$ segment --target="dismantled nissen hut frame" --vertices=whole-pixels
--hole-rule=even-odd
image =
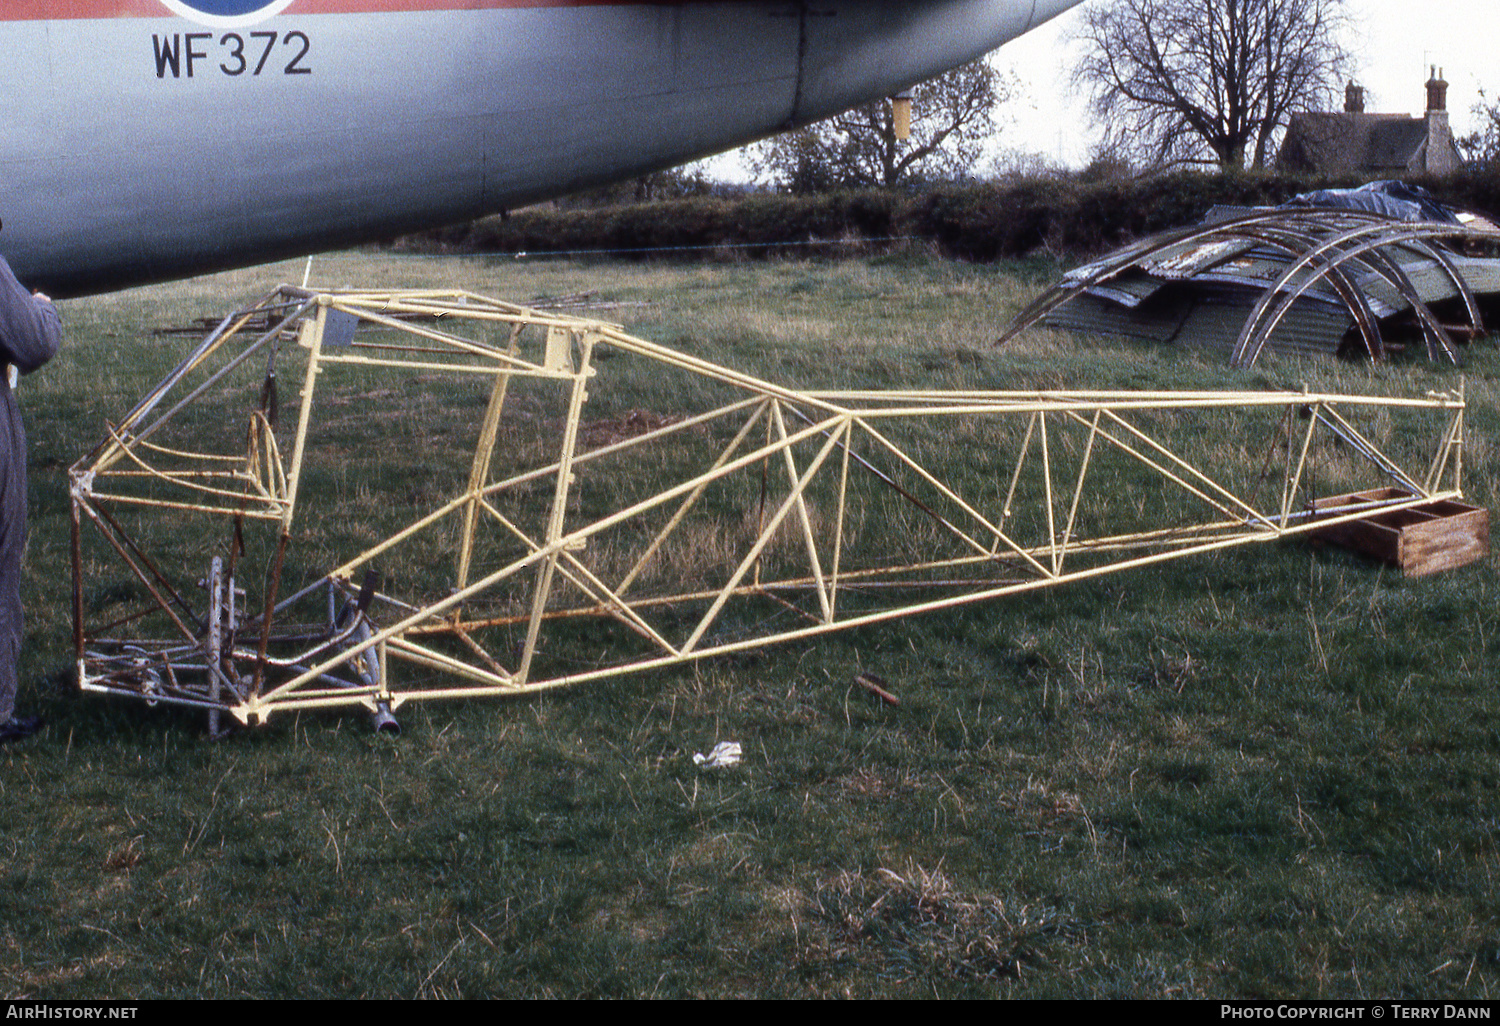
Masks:
[[[1429,361],[1457,363],[1457,345],[1483,334],[1482,305],[1500,293],[1500,230],[1484,219],[1460,214],[1452,221],[1408,221],[1365,210],[1285,207],[1241,212],[1151,237],[1071,271],[1013,320],[999,340],[1000,344],[1039,322],[1058,329],[1132,336],[1226,351],[1231,366],[1249,366],[1265,348],[1294,353],[1362,355],[1379,360],[1411,334],[1419,334]]]
[[[284,286],[224,320],[72,469],[75,648],[83,689],[190,707],[256,724],[287,710],[362,706],[382,719],[409,701],[532,693],[1012,594],[1235,545],[1279,539],[1380,512],[1413,511],[1461,494],[1463,397],[1375,398],[1315,394],[793,390],[633,336],[610,324],[524,308],[459,291],[331,292]],[[1314,512],[1313,497],[1352,496]]]

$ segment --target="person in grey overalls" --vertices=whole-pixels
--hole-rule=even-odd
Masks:
[[[28,495],[26,442],[22,422],[12,388],[12,375],[8,366],[0,377],[0,744],[34,734],[41,724],[37,717],[18,717],[15,712],[18,663],[24,624],[20,594],[22,557],[25,545]],[[20,284],[4,259],[0,256],[0,360],[26,375],[49,361],[58,351],[61,334],[59,315],[49,297],[29,291]]]

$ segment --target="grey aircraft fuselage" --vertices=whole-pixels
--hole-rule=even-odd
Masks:
[[[24,283],[60,296],[88,294],[339,247],[467,219],[681,163],[890,94],[971,60],[1080,2],[1076,0],[684,0],[673,3],[566,0],[8,0],[0,9],[0,248]]]

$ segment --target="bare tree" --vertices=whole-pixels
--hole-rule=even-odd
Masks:
[[[1468,135],[1455,141],[1467,160],[1491,166],[1500,158],[1500,102],[1486,103],[1488,97],[1482,88],[1479,92],[1480,101],[1470,109],[1477,128]]]
[[[1116,0],[1087,10],[1079,38],[1086,43],[1087,54],[1075,73],[1077,81],[1092,92],[1091,107],[1115,144],[1146,160],[1213,162],[1224,168],[1265,167],[1275,139],[1294,111],[1327,107],[1344,78],[1349,56],[1338,41],[1344,20],[1342,0]]]
[[[973,172],[982,147],[995,130],[993,109],[1013,92],[1014,84],[982,60],[952,70],[913,89],[910,139],[897,139],[891,104],[885,100],[870,103],[809,126],[780,134],[752,149],[751,166],[758,177],[769,177],[791,192],[806,193],[847,186],[892,186],[907,180],[952,177]]]

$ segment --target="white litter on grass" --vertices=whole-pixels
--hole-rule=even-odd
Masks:
[[[721,742],[713,747],[707,756],[696,752],[693,757],[694,764],[709,769],[727,768],[738,764],[742,758],[742,752],[741,745],[737,742]]]

